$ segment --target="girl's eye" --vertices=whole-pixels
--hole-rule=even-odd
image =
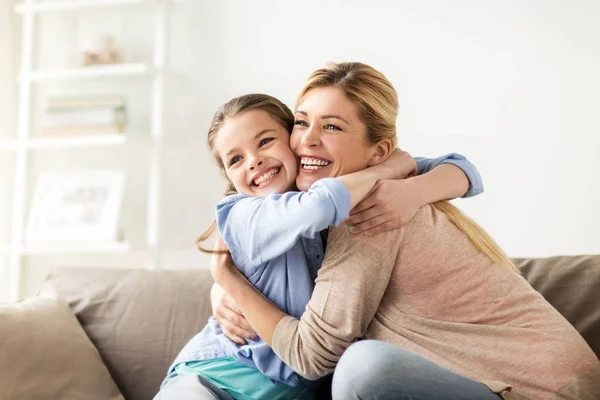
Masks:
[[[237,156],[233,157],[230,161],[230,166],[231,166],[240,161],[241,161],[242,157],[240,156]]]
[[[294,125],[302,126],[307,127],[308,125],[308,123],[302,120],[296,120],[294,123]]]
[[[324,129],[329,130],[334,130],[341,131],[343,130],[339,127],[335,125],[331,124],[328,124],[324,126]]]
[[[274,140],[274,138],[265,138],[260,141],[259,146],[261,147]]]

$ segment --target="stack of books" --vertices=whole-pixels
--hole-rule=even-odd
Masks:
[[[115,96],[91,97],[73,97],[49,98],[46,103],[42,120],[40,132],[42,136],[61,136],[111,134],[125,132],[126,116],[126,106],[124,97]]]

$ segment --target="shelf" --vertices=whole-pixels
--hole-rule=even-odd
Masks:
[[[141,75],[148,73],[149,69],[147,64],[143,63],[132,63],[128,64],[92,66],[79,68],[59,70],[42,70],[32,71],[29,75],[22,73],[18,76],[20,81],[40,82],[48,81],[84,79]]]
[[[107,146],[116,145],[121,145],[125,143],[127,139],[125,134],[118,133],[120,134],[107,134],[91,136],[79,137],[51,138],[31,138],[26,146],[31,149],[56,148],[81,147]]]
[[[15,6],[15,12],[21,14],[28,12],[57,12],[62,11],[84,9],[104,7],[111,7],[135,4],[144,3],[148,0],[73,0],[53,1],[47,0],[45,1],[41,1],[31,4],[24,4],[22,3]]]
[[[61,244],[27,246],[21,249],[20,254],[25,255],[41,255],[64,254],[91,254],[114,253],[124,253],[130,250],[130,245],[127,243],[117,242],[113,243],[90,245],[84,243],[78,244],[63,245]]]
[[[126,134],[122,133],[116,133],[114,134],[106,134],[90,136],[70,137],[42,138],[33,138],[29,139],[26,146],[28,149],[35,150],[51,148],[69,148],[84,147],[107,146],[116,146],[125,144],[127,140]],[[13,151],[17,149],[18,145],[16,140],[6,141],[0,141],[0,151]]]

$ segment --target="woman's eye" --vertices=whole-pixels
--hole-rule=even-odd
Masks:
[[[237,156],[233,157],[230,161],[230,166],[231,166],[240,161],[241,161],[242,157],[240,156]]]
[[[261,147],[274,140],[274,138],[265,138],[260,141],[259,146]]]
[[[302,120],[296,120],[294,123],[294,125],[302,126],[307,127],[308,125],[308,123]]]
[[[332,124],[328,124],[324,126],[324,129],[329,130],[335,130],[339,131],[343,130],[339,127],[335,125]]]

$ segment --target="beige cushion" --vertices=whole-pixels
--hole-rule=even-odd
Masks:
[[[209,293],[213,281],[208,271],[202,270],[136,270],[93,268],[60,268],[52,270],[41,292],[59,294],[67,300],[88,336],[95,345],[123,395],[129,400],[150,400],[156,394],[168,368],[185,343],[204,327],[211,313]]]
[[[516,264],[521,268],[524,276],[536,290],[540,292],[548,302],[554,306],[579,332],[599,358],[600,356],[600,255],[592,256],[564,256],[544,258],[515,259]]]
[[[90,400],[124,400],[95,348],[77,321],[68,305],[61,299],[32,298],[19,303],[0,305],[0,400],[53,400],[57,399]]]

